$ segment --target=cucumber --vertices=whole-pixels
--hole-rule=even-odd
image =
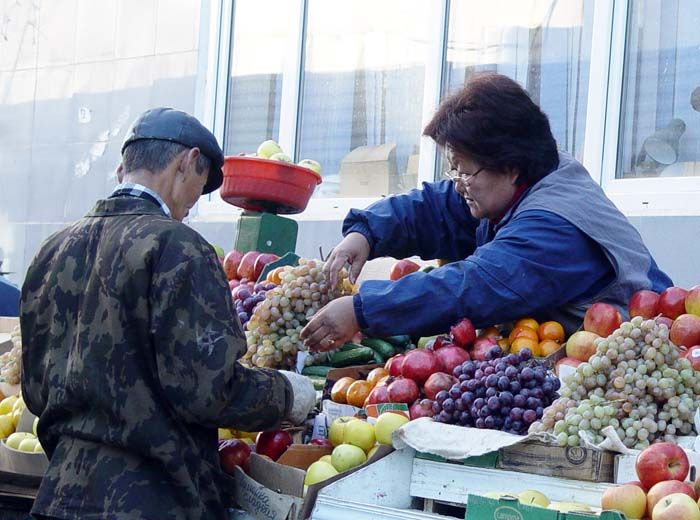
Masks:
[[[368,347],[380,354],[383,358],[388,359],[396,354],[396,350],[394,346],[386,341],[380,339],[374,338],[364,338],[361,343],[366,347]]]
[[[370,348],[365,346],[361,346],[357,348],[343,352],[336,352],[330,355],[330,364],[334,367],[338,368],[355,365],[361,365],[373,360],[374,358],[374,351]]]
[[[377,351],[373,350],[373,362],[376,364],[384,364],[386,361]]]
[[[338,352],[344,352],[356,349],[362,347],[362,345],[350,342],[347,342],[337,349]]]
[[[322,377],[318,377],[312,376],[308,378],[311,380],[315,390],[320,391],[324,389],[326,381],[326,379]]]
[[[330,370],[334,367],[318,365],[311,365],[303,368],[301,373],[306,376],[321,377],[325,378]]]
[[[393,335],[395,336],[390,336],[383,338],[385,341],[393,345],[394,347],[404,349],[407,345],[411,343],[411,335]]]

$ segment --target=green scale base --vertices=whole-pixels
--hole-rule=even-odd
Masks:
[[[243,253],[250,251],[257,251],[263,253],[272,253],[281,257],[287,253],[295,251],[298,231],[298,223],[294,220],[269,213],[261,213],[244,211],[239,220],[235,249]]]

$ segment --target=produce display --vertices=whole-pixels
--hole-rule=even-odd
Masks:
[[[4,382],[11,385],[16,385],[20,383],[21,361],[21,349],[22,345],[20,328],[18,324],[11,332],[11,339],[13,346],[9,351],[0,355],[0,382]]]
[[[292,158],[284,152],[280,145],[275,140],[266,140],[259,145],[255,154],[247,154],[247,156],[284,162],[293,163]],[[321,176],[321,165],[317,161],[310,159],[303,159],[297,163],[297,165],[308,169],[317,175]]]

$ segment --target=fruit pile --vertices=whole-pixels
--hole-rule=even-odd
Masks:
[[[293,163],[292,158],[286,154],[277,142],[273,140],[266,140],[258,146],[256,154],[246,154],[247,157],[256,157],[261,159],[265,159],[289,163]],[[321,174],[321,165],[317,161],[310,159],[303,159],[297,163],[297,165],[308,169],[320,177]]]
[[[666,325],[638,316],[624,323],[607,337],[595,339],[596,351],[587,362],[580,364],[573,374],[564,378],[561,395],[568,400],[558,400],[540,423],[534,425],[531,431],[550,431],[555,434],[560,445],[580,446],[584,437],[596,444],[603,441],[602,428],[611,425],[628,448],[644,449],[653,441],[661,439],[672,441],[679,434],[688,435],[693,430],[692,420],[694,412],[700,402],[700,377],[692,368],[689,360],[681,357],[679,349],[669,340],[669,331]]]
[[[297,352],[306,348],[298,337],[300,332],[311,317],[335,295],[346,295],[346,287],[343,282],[348,277],[346,272],[340,272],[338,286],[335,291],[330,291],[322,271],[323,263],[315,260],[300,259],[298,266],[285,266],[279,274],[280,284],[266,292],[265,299],[255,307],[248,323],[246,333],[248,349],[241,361],[252,366],[274,368],[285,367],[289,368],[294,365]]]
[[[615,510],[625,514],[627,518],[649,518],[653,520],[700,520],[700,504],[696,503],[700,483],[697,479],[694,485],[685,481],[689,473],[690,463],[684,450],[672,443],[657,443],[642,451],[637,458],[635,469],[639,480],[607,489],[601,498],[601,507],[605,510]]]
[[[21,361],[21,348],[22,348],[20,328],[18,324],[11,332],[11,338],[13,345],[9,351],[0,355],[0,382],[4,382],[11,385],[16,385],[20,383]]]
[[[526,348],[515,354],[504,355],[500,347],[493,347],[484,361],[466,361],[453,369],[453,375],[459,380],[447,391],[442,389],[436,396],[433,405],[434,419],[440,422],[484,429],[496,429],[519,435],[524,434],[530,426],[542,417],[544,411],[558,396],[559,380],[550,373],[544,363],[533,358],[530,350]]]
[[[243,326],[247,324],[256,306],[265,300],[265,294],[270,290],[274,288],[275,284],[269,282],[265,283],[259,283],[247,282],[239,284],[232,292],[232,295],[238,318]]]
[[[19,422],[19,420],[26,407],[23,399],[19,396],[13,395],[14,396],[9,396],[0,401],[0,439],[5,438],[14,433]]]

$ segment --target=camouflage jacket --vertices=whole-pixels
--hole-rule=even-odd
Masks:
[[[276,427],[291,406],[292,390],[285,378],[273,371],[247,369],[236,361],[246,350],[245,338],[236,318],[226,279],[214,250],[195,230],[167,217],[151,202],[135,198],[101,199],[87,216],[47,240],[31,264],[22,289],[21,324],[23,343],[22,393],[30,410],[40,417],[39,438],[51,460],[32,513],[67,519],[224,519],[226,498],[221,489],[232,481],[219,469],[216,426],[228,426],[250,431]]]

